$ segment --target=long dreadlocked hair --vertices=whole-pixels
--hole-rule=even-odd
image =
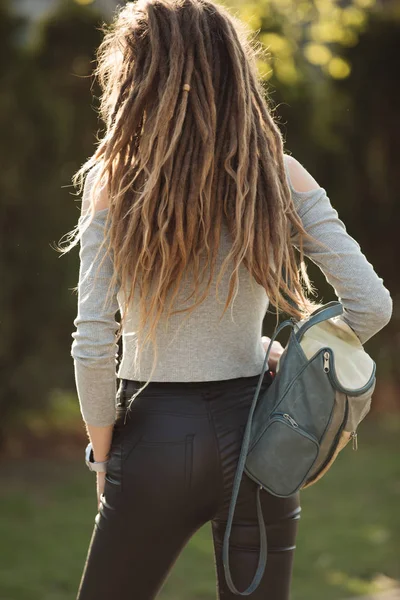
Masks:
[[[221,319],[230,305],[238,280],[238,270],[242,261],[277,309],[298,319],[308,315],[313,304],[306,296],[304,288],[313,291],[305,269],[302,240],[308,237],[295,210],[286,179],[282,136],[271,115],[263,86],[258,77],[256,57],[263,51],[246,25],[223,7],[208,0],[141,0],[128,3],[118,10],[111,25],[103,27],[104,37],[97,51],[97,66],[94,72],[101,85],[100,114],[107,128],[95,152],[72,177],[73,184],[82,190],[87,172],[97,165],[95,181],[91,189],[91,215],[95,213],[93,199],[100,185],[106,187],[109,199],[106,227],[109,231],[107,252],[113,252],[114,275],[109,288],[114,290],[117,280],[124,291],[124,306],[116,340],[121,336],[128,307],[136,287],[139,291],[139,328],[137,332],[136,360],[149,339],[156,347],[150,378],[132,399],[149,384],[157,361],[156,327],[165,309],[167,322],[172,314],[189,311],[187,317],[207,296],[213,276],[222,223],[226,223],[233,242],[218,277],[217,287],[229,262],[233,260],[233,271]],[[182,277],[190,265],[193,269],[195,302],[182,310],[173,305]],[[205,266],[210,268],[208,283],[199,298],[199,269],[204,248],[206,252]],[[290,240],[291,229],[298,233],[300,257],[296,256]],[[75,239],[64,252],[69,251],[77,242],[82,232],[76,226]],[[183,89],[185,83],[190,84],[190,91]]]

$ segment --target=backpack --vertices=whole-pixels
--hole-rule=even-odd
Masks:
[[[343,306],[339,301],[330,302],[313,312],[309,317],[298,322],[292,318],[280,324],[275,331],[267,350],[262,371],[249,413],[234,481],[223,546],[223,565],[228,586],[233,593],[247,595],[253,592],[260,582],[265,569],[267,557],[267,541],[260,501],[260,493],[263,488],[275,496],[287,497],[315,483],[327,473],[340,452],[352,438],[353,448],[357,450],[357,427],[369,411],[376,381],[375,376],[376,364],[365,351],[354,331],[339,317],[343,312]],[[260,555],[256,573],[250,586],[243,592],[238,591],[233,584],[229,568],[229,540],[240,483],[243,472],[257,483],[256,499],[258,519],[260,530]],[[258,399],[259,392],[273,341],[284,327],[292,327],[289,340],[277,366],[276,374],[271,384]]]

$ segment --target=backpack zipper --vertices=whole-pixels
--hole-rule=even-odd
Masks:
[[[299,426],[297,422],[287,413],[277,412],[273,412],[270,417],[271,419],[275,416],[281,416],[283,417],[290,422],[293,427],[298,428]]]
[[[357,432],[354,430],[355,431],[351,431],[352,445],[353,450],[357,450],[358,448]]]
[[[287,413],[283,413],[283,417],[289,421],[293,427],[298,427],[298,425],[296,421],[288,414]]]
[[[346,401],[344,417],[338,431],[337,432],[332,444],[331,449],[328,455],[318,469],[316,473],[314,473],[311,479],[307,483],[311,483],[325,467],[330,461],[337,447],[341,434],[343,430],[348,417],[349,405],[348,398]]]
[[[330,369],[330,355],[328,351],[325,351],[323,355],[324,359],[323,366],[325,373],[329,373]],[[358,449],[358,447],[357,432],[355,430],[351,432],[352,444],[353,451]]]

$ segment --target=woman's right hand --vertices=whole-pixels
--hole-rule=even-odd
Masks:
[[[274,372],[276,371],[277,364],[281,355],[284,351],[283,347],[279,342],[275,340],[272,345],[268,361],[268,365],[270,370]],[[262,336],[262,341],[265,351],[267,351],[269,345],[271,340],[268,336]]]

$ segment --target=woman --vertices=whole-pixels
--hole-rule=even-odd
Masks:
[[[73,183],[84,182],[82,209],[73,246],[80,239],[78,308],[71,350],[81,411],[90,439],[88,466],[97,470],[97,514],[77,600],[148,600],[156,597],[185,544],[201,526],[211,520],[219,598],[234,598],[224,579],[221,552],[232,486],[248,412],[262,368],[268,338],[261,339],[262,322],[269,304],[299,319],[313,306],[306,294],[312,289],[304,268],[303,255],[309,256],[322,270],[344,305],[344,318],[364,343],[387,323],[393,310],[390,295],[331,205],[325,191],[296,159],[284,153],[281,133],[272,118],[256,70],[257,49],[244,25],[221,7],[207,0],[139,0],[120,9],[99,48],[97,74],[102,85],[101,114],[107,126],[94,154],[76,174]],[[268,564],[260,586],[250,596],[256,599],[288,600],[300,509],[299,494],[284,499],[261,491],[268,538]],[[236,586],[244,590],[256,570],[259,544],[254,482],[243,476],[231,537],[231,567]],[[272,372],[283,349],[277,342],[269,366]],[[122,334],[122,359],[116,374],[118,340]],[[266,372],[261,392],[269,386],[273,373]],[[114,317],[118,309],[122,317],[119,324]]]

